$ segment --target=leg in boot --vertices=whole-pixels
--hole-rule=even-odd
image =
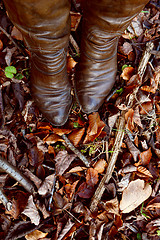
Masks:
[[[37,105],[45,117],[52,123],[57,126],[62,125],[65,123],[68,117],[72,101],[70,92],[71,90],[70,84],[68,81],[66,66],[66,56],[70,31],[70,18],[69,14],[70,10],[70,4],[68,0],[38,0],[40,1],[32,0],[4,0],[5,5],[8,12],[9,16],[13,23],[22,33],[26,44],[31,53],[31,91]]]
[[[116,0],[118,1],[110,0],[87,0],[84,4],[84,14],[82,31],[81,50],[81,54],[80,61],[77,67],[77,70],[75,78],[75,91],[77,99],[82,109],[85,113],[89,113],[97,111],[112,88],[114,84],[117,70],[117,46],[119,37],[127,27],[130,23],[133,18],[143,9],[148,0]]]

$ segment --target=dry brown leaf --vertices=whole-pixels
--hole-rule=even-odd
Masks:
[[[153,104],[150,102],[146,102],[142,104],[141,103],[140,110],[140,114],[146,114],[153,109]]]
[[[136,208],[143,202],[149,198],[152,192],[152,188],[148,183],[146,186],[144,180],[136,179],[138,180],[132,181],[130,182],[127,188],[123,191],[121,203],[120,201],[120,209],[122,212],[123,213],[128,213],[132,211]]]
[[[143,129],[143,126],[141,122],[139,111],[139,106],[137,106],[134,110],[133,120],[137,125]]]
[[[57,240],[61,240],[64,239],[64,238],[71,229],[75,224],[74,222],[71,222],[71,219],[69,219],[65,226],[64,226],[62,231],[58,237]]]
[[[73,132],[68,135],[69,140],[72,142],[75,147],[77,147],[83,136],[85,131],[85,128],[80,128],[82,129],[77,129],[73,131]]]
[[[128,42],[124,42],[123,46],[120,47],[120,49],[123,54],[128,56],[130,52],[134,51],[133,50],[132,45]]]
[[[76,181],[72,184],[66,184],[65,186],[65,190],[67,194],[69,201],[71,200],[73,195],[75,191],[75,189],[79,181],[78,179],[77,181]]]
[[[150,83],[151,81],[150,86],[145,85],[147,86],[143,86],[142,85],[141,90],[148,92],[152,92],[151,93],[155,94],[157,89],[158,89],[158,85],[160,81],[160,72],[158,69],[154,74],[153,78],[151,78]]]
[[[55,164],[56,173],[59,175],[62,175],[66,170],[75,158],[76,156],[75,154],[71,154],[69,155],[67,151],[59,151],[57,155],[54,159],[56,163]]]
[[[48,145],[56,143],[58,141],[64,142],[64,141],[59,135],[52,133],[54,134],[52,134],[48,136],[47,136],[43,139],[44,143],[47,143]]]
[[[3,47],[3,43],[0,39],[0,51],[2,51]]]
[[[86,170],[88,168],[84,167],[79,166],[75,167],[68,171],[68,173],[74,173]]]
[[[70,73],[77,63],[78,62],[75,62],[73,58],[70,56],[68,57],[67,58],[67,72]]]
[[[127,146],[134,159],[135,163],[137,160],[137,158],[140,153],[139,149],[137,148],[136,147],[128,137],[127,136],[125,140],[127,145]]]
[[[141,153],[140,153],[139,157],[142,163],[142,165],[146,165],[149,164],[152,157],[152,155],[151,148],[147,149],[149,150],[144,151]]]
[[[14,26],[12,30],[11,35],[14,39],[23,41],[23,38],[21,32]]]
[[[133,120],[134,110],[133,109],[129,109],[127,113],[125,115],[125,119],[127,123],[126,126],[127,124],[126,128],[130,130],[129,131],[133,132],[134,128],[134,124]]]
[[[22,213],[28,217],[30,218],[31,222],[32,223],[36,225],[39,225],[40,221],[40,218],[39,213],[36,207],[34,202],[33,201],[33,197],[31,194],[30,197],[29,197],[27,205]]]
[[[129,80],[132,76],[134,73],[134,68],[132,67],[126,67],[126,69],[125,67],[122,73],[121,76],[124,80]]]
[[[99,159],[97,163],[94,165],[94,169],[99,173],[103,173],[107,165],[107,162],[103,159]]]
[[[105,205],[105,211],[106,209],[107,213],[112,213],[118,215],[119,213],[119,203],[117,197],[115,197],[115,198],[105,202],[104,207]]]
[[[89,186],[93,187],[97,184],[98,180],[98,171],[92,168],[89,168],[87,171],[86,178],[86,182]]]
[[[146,177],[151,177],[152,178],[153,177],[151,173],[149,172],[150,171],[145,168],[146,167],[140,166],[138,166],[137,169],[138,172],[142,174]]]
[[[160,126],[157,126],[157,129],[155,133],[156,133],[156,138],[157,142],[159,142],[160,144]]]
[[[43,196],[44,196],[48,193],[51,193],[52,188],[54,184],[55,178],[55,174],[53,174],[48,176],[47,176],[41,186],[38,190],[38,193]]]
[[[38,189],[42,183],[42,180],[40,179],[35,175],[28,169],[24,167],[21,167],[22,170],[24,175],[28,178],[33,182],[34,182],[35,185]]]
[[[79,187],[77,193],[79,196],[79,197],[83,198],[87,198],[85,199],[90,198],[92,197],[94,192],[94,188],[90,186],[85,182],[83,182]]]
[[[44,239],[48,234],[49,233],[44,233],[38,230],[36,230],[30,233],[25,236],[26,240],[35,240]]]
[[[77,12],[71,12],[73,11],[70,12],[71,18],[71,31],[76,31],[77,28],[80,22],[81,18],[81,14]]]
[[[65,134],[68,134],[73,131],[70,129],[56,128],[52,128],[52,132],[53,132],[58,135],[61,136]]]
[[[98,112],[95,112],[93,113],[88,116],[89,120],[89,126],[87,130],[87,134],[85,138],[83,143],[85,144],[86,143],[94,141],[96,137],[97,138],[100,135],[102,131],[105,126],[105,123],[102,121],[101,120],[99,115]]]

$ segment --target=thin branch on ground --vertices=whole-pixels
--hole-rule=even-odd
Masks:
[[[24,54],[24,52],[18,45],[11,36],[11,35],[7,33],[5,29],[3,29],[0,25],[0,31],[2,31],[7,37],[15,46],[18,50]]]
[[[115,139],[115,143],[113,148],[113,152],[110,158],[108,166],[106,173],[102,179],[96,190],[94,195],[91,201],[90,208],[91,211],[95,211],[99,202],[100,202],[102,196],[105,190],[105,184],[107,184],[112,176],[112,175],[117,159],[123,140],[125,132],[123,131],[125,127],[125,110],[123,110],[120,117],[119,118],[118,128],[117,134]],[[147,65],[151,55],[151,53],[150,53],[154,46],[155,45],[151,42],[149,42],[146,44],[146,48],[142,58],[139,65],[138,69],[138,73],[141,78],[143,78]],[[134,91],[129,97],[127,106],[128,108],[132,107],[134,101],[137,93],[139,89],[139,87],[137,87]]]
[[[77,158],[78,156],[81,161],[82,159],[82,161],[85,165],[86,167],[90,167],[90,164],[86,157],[77,149],[76,149],[72,143],[70,141],[65,134],[63,135],[62,136],[63,140],[65,140],[65,142],[68,148],[72,150],[77,156]]]
[[[20,172],[17,168],[13,166],[9,163],[1,156],[0,159],[0,169],[1,169],[7,173],[18,182],[26,189],[26,191],[30,192],[31,194],[35,194],[35,188],[33,184]]]
[[[0,190],[0,200],[5,207],[7,211],[10,211],[12,207],[12,204],[8,199],[2,190],[1,188]]]

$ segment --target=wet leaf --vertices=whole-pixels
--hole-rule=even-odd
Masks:
[[[63,174],[67,169],[75,158],[77,156],[73,154],[68,154],[68,152],[66,151],[59,151],[57,155],[54,160],[56,163],[55,162],[56,173],[59,175],[63,175]]]
[[[93,187],[97,184],[98,180],[98,171],[92,168],[89,168],[87,171],[86,178],[86,182],[89,186]]]
[[[33,196],[31,195],[28,200],[27,206],[26,207],[22,213],[28,217],[30,218],[31,222],[32,223],[36,225],[39,225],[40,221],[40,218],[39,213],[36,207],[34,202],[33,201]]]
[[[136,208],[143,202],[149,198],[152,192],[152,187],[148,184],[145,185],[145,184],[144,180],[136,179],[138,180],[132,181],[130,182],[127,188],[123,191],[121,203],[120,201],[120,209],[122,212],[123,213],[128,213],[132,211]]]

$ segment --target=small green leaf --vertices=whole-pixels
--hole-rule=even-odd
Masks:
[[[131,65],[128,65],[126,64],[122,66],[122,71],[127,67],[131,67]]]
[[[16,74],[15,78],[19,80],[23,79],[23,77],[24,77],[22,73],[17,73],[19,74]]]
[[[78,122],[74,122],[73,125],[74,128],[78,128],[79,127],[79,123]]]
[[[123,88],[121,88],[117,90],[116,93],[122,93],[123,92]]]
[[[160,236],[160,230],[157,230],[157,235]]]
[[[14,77],[13,73],[7,72],[5,72],[5,76],[8,78],[12,79]]]
[[[6,77],[11,78],[15,77],[14,76],[14,74],[18,73],[17,72],[16,68],[13,66],[7,66],[5,69],[5,73]]]
[[[141,233],[137,233],[137,240],[142,240]]]

